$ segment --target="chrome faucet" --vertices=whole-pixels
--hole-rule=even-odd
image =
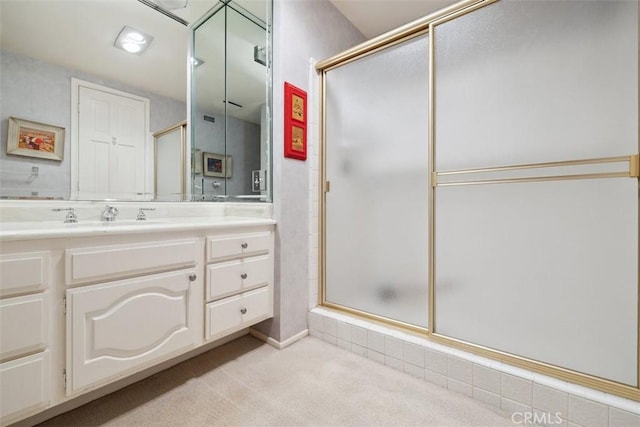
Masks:
[[[101,220],[110,222],[115,221],[117,216],[119,212],[117,208],[113,206],[107,205],[101,216]]]
[[[64,221],[66,223],[77,223],[78,219],[75,213],[74,208],[55,208],[51,210],[54,212],[68,211]]]

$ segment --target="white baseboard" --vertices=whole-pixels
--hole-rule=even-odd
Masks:
[[[260,332],[250,328],[249,332],[252,336],[280,350],[285,348],[289,346],[299,340],[309,335],[309,331],[310,330],[306,329],[284,341],[281,342],[274,339],[265,335]]]

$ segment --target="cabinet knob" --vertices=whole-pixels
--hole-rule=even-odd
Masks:
[[[191,282],[195,281],[197,277],[195,273],[191,273],[188,278]]]
[[[241,244],[241,247],[244,249],[248,248],[248,243],[245,242]]]
[[[247,310],[246,308],[243,308],[240,310],[241,314],[246,314]]]
[[[241,278],[244,279],[246,279],[248,277],[246,273],[242,273],[244,274],[241,274]]]

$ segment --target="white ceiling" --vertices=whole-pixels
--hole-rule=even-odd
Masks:
[[[0,0],[0,40],[2,48],[54,64],[82,71],[121,82],[179,100],[185,100],[187,67],[186,56],[188,31],[185,26],[134,0],[107,1],[103,0],[44,1]],[[124,25],[138,29],[155,37],[147,51],[141,55],[133,55],[113,47],[114,40]]]
[[[186,101],[188,28],[135,0],[0,0],[0,40],[2,48],[65,67],[79,70],[107,79],[114,80],[178,100]],[[368,39],[418,18],[453,2],[449,0],[330,0]],[[155,36],[149,48],[143,55],[132,55],[113,47],[114,39],[125,24]],[[190,8],[174,12],[189,22],[193,22],[216,5],[216,0],[189,0]],[[255,14],[264,16],[264,0],[234,0]],[[248,98],[249,94],[237,93],[233,94],[237,99]],[[237,91],[245,87],[255,91],[256,85],[240,85]]]
[[[226,14],[217,13],[195,29],[194,46],[194,55],[205,62],[194,70],[192,80],[197,96],[197,105],[199,112],[214,115],[226,113],[231,116],[255,123],[260,123],[261,115],[261,107],[267,95],[266,67],[254,60],[254,46],[264,47],[266,43],[266,30],[233,10],[228,10]],[[226,20],[228,32],[224,32]],[[221,59],[226,57],[226,65]],[[226,100],[231,101],[225,105]]]
[[[330,0],[343,15],[352,22],[354,26],[360,30],[367,39],[369,39],[427,15],[442,8],[457,2],[457,0]]]

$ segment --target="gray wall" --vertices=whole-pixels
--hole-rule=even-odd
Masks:
[[[70,192],[71,77],[77,78],[151,99],[150,100],[150,122],[151,132],[163,129],[184,120],[186,116],[186,103],[158,95],[119,83],[74,70],[64,68],[4,50],[0,51],[0,196],[28,196],[37,191],[39,196],[69,199]],[[64,155],[62,162],[17,156],[6,155],[8,117],[15,117],[62,127],[66,128]],[[39,176],[33,179],[29,178],[32,166],[39,166]]]
[[[274,318],[258,326],[261,332],[279,341],[283,341],[307,329],[308,295],[308,280],[309,234],[311,230],[309,222],[309,162],[314,160],[300,161],[283,157],[284,125],[283,101],[284,81],[289,82],[309,93],[309,83],[310,59],[323,60],[366,40],[362,34],[327,0],[274,0],[273,83],[273,182],[274,214],[277,223],[276,239],[275,300]],[[318,99],[308,98],[308,103],[318,103]]]

